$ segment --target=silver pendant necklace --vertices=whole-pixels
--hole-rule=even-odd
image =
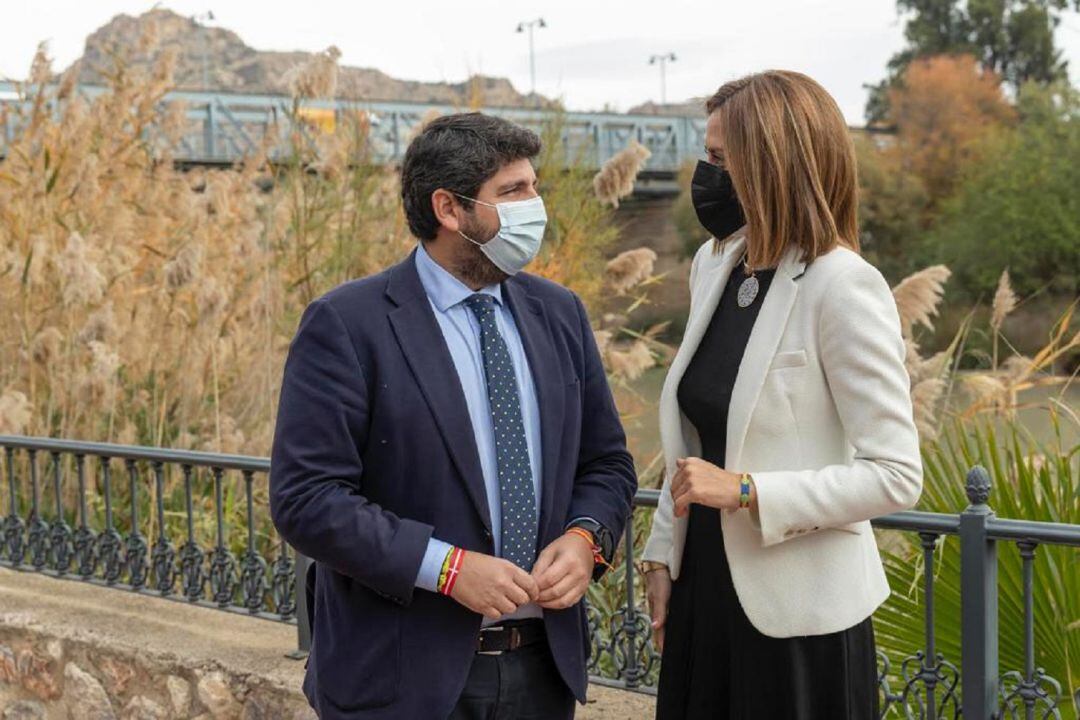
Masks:
[[[760,284],[753,271],[751,270],[747,261],[747,256],[745,253],[742,261],[747,277],[740,283],[737,293],[737,303],[740,308],[746,308],[753,304],[760,290]]]

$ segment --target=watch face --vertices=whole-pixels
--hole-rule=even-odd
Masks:
[[[598,544],[600,545],[605,555],[611,554],[612,546],[612,537],[610,532],[604,527],[598,523],[594,523],[595,527],[593,532]]]
[[[611,549],[611,534],[606,528],[596,521],[586,519],[582,519],[574,523],[574,525],[582,528],[592,533],[596,542],[601,548],[605,555],[610,554]]]

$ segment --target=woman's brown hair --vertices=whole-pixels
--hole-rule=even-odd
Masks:
[[[747,220],[748,262],[754,268],[775,267],[789,247],[800,247],[804,261],[808,262],[840,245],[858,251],[858,186],[854,145],[837,103],[820,84],[803,74],[789,71],[765,71],[726,83],[705,103],[709,116],[718,112],[724,159]]]

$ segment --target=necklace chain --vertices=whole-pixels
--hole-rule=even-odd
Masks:
[[[750,267],[748,252],[745,250],[741,261],[743,265],[744,269],[744,273],[749,277],[754,277],[757,271]]]

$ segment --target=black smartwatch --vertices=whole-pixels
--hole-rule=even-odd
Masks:
[[[614,560],[615,542],[613,534],[605,527],[598,522],[588,518],[580,518],[570,523],[566,528],[579,527],[591,533],[597,545],[604,560],[609,564]],[[592,579],[597,581],[607,570],[609,566],[598,562],[594,568]]]

